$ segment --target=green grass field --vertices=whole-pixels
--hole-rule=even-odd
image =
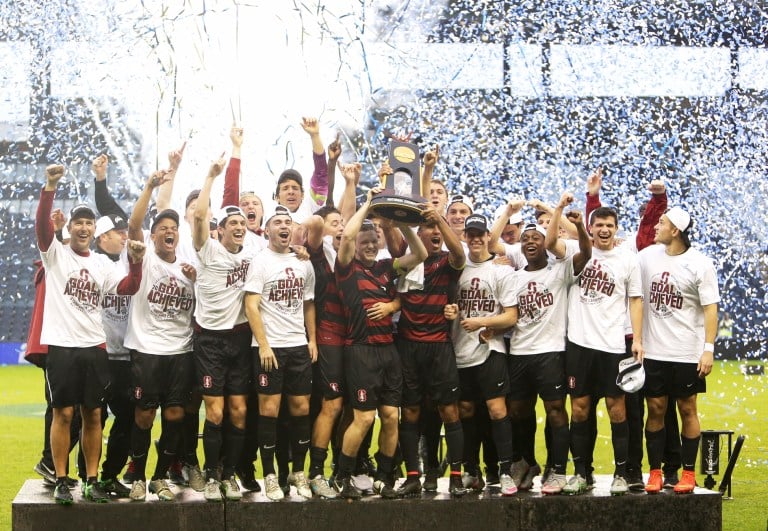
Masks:
[[[702,429],[731,429],[738,435],[743,434],[747,437],[733,476],[733,499],[723,501],[723,530],[750,530],[765,529],[768,522],[768,435],[767,376],[743,376],[738,362],[718,362],[708,381],[708,393],[700,397],[699,407],[702,421]],[[11,529],[11,503],[25,479],[38,477],[31,469],[39,459],[42,447],[44,402],[42,371],[32,366],[11,366],[0,368],[0,380],[5,382],[0,393],[0,460],[3,480],[0,484],[0,529]],[[609,422],[603,404],[599,409],[599,434],[595,461],[596,473],[612,473]],[[537,442],[537,455],[544,455],[543,436]],[[725,468],[726,452],[723,448],[721,471]],[[543,423],[543,410],[539,409],[539,425]],[[697,474],[698,483],[702,486],[704,477]]]

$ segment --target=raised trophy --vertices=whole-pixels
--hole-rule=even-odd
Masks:
[[[383,190],[372,199],[370,208],[378,215],[392,220],[409,224],[418,224],[423,222],[422,210],[426,200],[421,193],[420,161],[418,147],[414,144],[392,139],[389,146],[389,163],[393,171],[391,175],[384,176]]]

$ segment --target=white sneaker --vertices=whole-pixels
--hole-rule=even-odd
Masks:
[[[157,495],[158,499],[161,501],[171,501],[175,499],[175,496],[171,490],[168,483],[166,479],[158,479],[156,480],[152,480],[149,484],[149,491]]]
[[[565,474],[556,474],[553,470],[549,475],[546,481],[542,486],[541,493],[545,495],[553,495],[561,493],[565,487],[567,483]]]
[[[279,484],[276,474],[269,474],[264,478],[265,484],[265,493],[268,499],[275,501],[280,500],[284,498],[284,494],[282,489]]]
[[[202,492],[205,488],[206,483],[202,472],[197,465],[189,466],[191,465],[185,465],[182,470],[182,473],[189,487],[198,492]]]
[[[332,499],[337,498],[338,494],[335,489],[330,486],[325,478],[321,475],[318,475],[310,481],[310,487],[313,494],[319,497],[328,499]]]
[[[623,477],[619,476],[615,476],[612,482],[610,489],[610,495],[615,496],[623,495],[627,493],[629,489],[627,481]]]
[[[141,480],[137,480],[133,482],[129,496],[132,501],[145,501],[146,497],[146,486],[145,481]]]
[[[229,478],[223,480],[221,484],[224,495],[227,500],[232,501],[237,501],[241,499],[243,495],[240,490],[239,485],[233,475]]]
[[[209,478],[207,482],[204,489],[204,498],[208,501],[215,502],[219,502],[223,501],[221,490],[221,486],[220,482],[213,478]]]
[[[518,489],[511,477],[507,474],[501,474],[499,484],[500,482],[500,491],[502,496],[512,496],[517,493]]]
[[[306,499],[312,499],[312,491],[309,484],[303,471],[293,472],[294,473],[289,474],[288,479],[288,484],[295,486],[299,495]]]

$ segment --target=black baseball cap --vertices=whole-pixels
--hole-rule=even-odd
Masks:
[[[88,205],[84,203],[76,205],[70,210],[70,215],[69,217],[70,221],[74,220],[79,218],[96,219],[96,215],[93,209]]]
[[[488,224],[486,219],[483,215],[477,214],[472,214],[465,219],[464,229],[465,231],[471,229],[479,230],[483,232],[489,232]]]
[[[152,221],[150,232],[154,232],[156,226],[161,220],[166,219],[170,219],[176,222],[178,227],[179,221],[179,215],[175,210],[171,209],[166,209],[156,214]]]

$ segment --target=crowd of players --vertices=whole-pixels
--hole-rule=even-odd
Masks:
[[[421,180],[424,197],[423,223],[413,228],[378,216],[370,201],[383,189],[373,188],[361,206],[355,204],[361,164],[339,164],[339,138],[324,149],[315,118],[301,121],[311,140],[314,167],[308,191],[300,172],[290,169],[279,175],[272,208],[253,192],[239,190],[243,129],[231,128],[232,158],[213,161],[200,189],[188,193],[183,216],[169,206],[185,146],[169,154],[169,168],[150,175],[129,216],[111,196],[106,181],[108,157],[94,159],[96,208],[76,204],[68,218],[52,204],[65,167],[49,165],[35,220],[41,257],[27,356],[46,371],[46,449],[35,469],[53,486],[56,503],[72,504],[75,480],[68,477],[69,452],[79,439],[83,498],[102,503],[113,496],[145,501],[148,491],[162,501],[176,498],[169,479],[202,492],[208,501],[239,500],[243,489],[261,491],[253,463],[260,458],[265,496],[274,501],[289,496],[355,499],[370,491],[385,498],[413,497],[438,488],[438,478],[449,472],[448,490],[455,498],[496,483],[503,497],[531,488],[539,475],[542,494],[581,494],[593,484],[592,455],[597,435],[595,405],[604,397],[610,420],[614,462],[611,495],[631,490],[693,492],[700,429],[696,400],[712,367],[719,295],[713,263],[691,245],[692,217],[681,207],[668,208],[664,184],[654,180],[635,235],[618,239],[618,213],[600,204],[601,170],[587,178],[585,213],[568,209],[576,198],[566,191],[556,205],[514,198],[497,208],[494,223],[474,211],[470,197],[449,195],[445,185],[431,177],[439,156],[437,147],[424,153]],[[543,469],[535,454],[537,398],[545,405],[547,454]],[[155,470],[146,476],[152,426],[159,408],[162,420]],[[368,457],[375,417],[381,420],[375,466]],[[212,209],[211,189],[224,172],[222,208]],[[197,457],[200,404],[205,408],[202,468]],[[114,417],[98,479],[107,406]],[[337,168],[345,185],[337,208],[332,201]],[[650,470],[645,482],[641,474],[644,439]],[[333,450],[332,478],[324,476],[330,446]],[[385,162],[379,172],[383,184],[393,170]],[[442,436],[447,450],[442,462],[437,458]],[[566,477],[570,451],[574,472]]]

